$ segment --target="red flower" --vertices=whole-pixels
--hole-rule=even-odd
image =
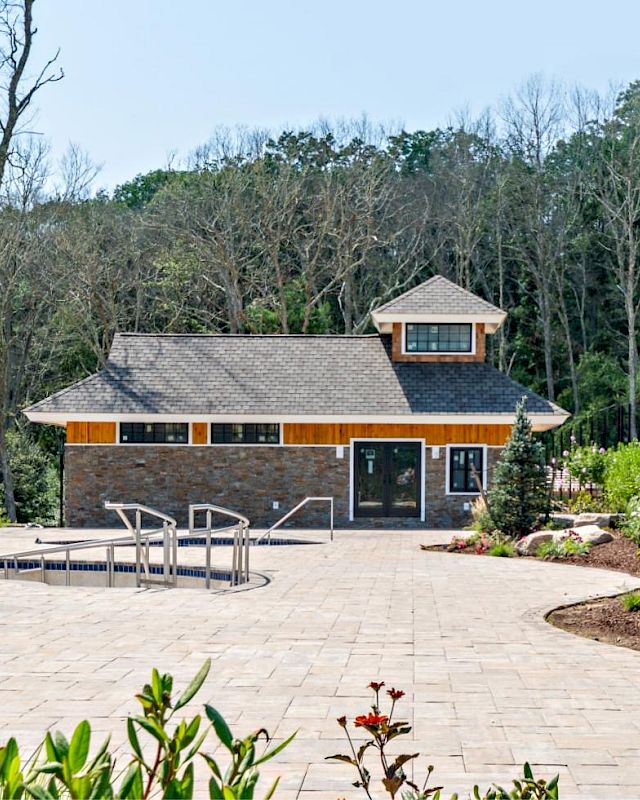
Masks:
[[[367,715],[360,715],[356,717],[354,723],[356,727],[376,727],[387,721],[388,717],[385,715],[378,715],[371,713]]]
[[[369,688],[370,688],[377,692],[378,691],[386,684],[383,682],[373,682],[373,681],[369,684]]]
[[[393,689],[387,691],[387,693],[394,701],[398,700],[404,696],[405,692],[401,690],[396,690],[395,688],[391,688]]]

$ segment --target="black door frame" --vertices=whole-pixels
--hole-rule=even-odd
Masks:
[[[413,439],[403,440],[366,439],[368,440],[355,440],[351,442],[352,456],[351,485],[353,518],[379,517],[383,518],[410,517],[422,520],[422,512],[423,490],[422,486],[423,476],[422,472],[425,444],[424,440]],[[358,507],[357,492],[359,462],[357,448],[364,446],[383,446],[383,487],[382,508],[378,511],[360,511]],[[391,505],[391,470],[392,448],[401,445],[414,447],[416,452],[416,506],[415,511],[410,509],[394,509]]]

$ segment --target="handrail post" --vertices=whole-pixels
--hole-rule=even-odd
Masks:
[[[177,527],[172,525],[170,528],[173,534],[172,550],[173,560],[172,570],[173,574],[173,579],[172,584],[174,587],[177,586],[178,571],[178,538]]]
[[[138,509],[135,516],[136,520],[135,532],[136,552],[136,588],[140,588],[141,584],[141,564],[142,554],[141,550],[140,519],[141,515]]]
[[[43,556],[42,554],[40,561],[41,559],[41,579],[43,583],[46,583],[45,561],[45,559],[44,554]]]
[[[244,569],[245,573],[244,578],[244,582],[247,583],[249,582],[249,561],[250,539],[250,535],[249,530],[247,526],[243,525],[242,529],[244,536]]]
[[[66,581],[65,585],[70,587],[70,552],[68,548],[65,552],[66,554]]]
[[[205,556],[205,588],[209,591],[211,580],[211,542],[212,534],[210,525],[208,525],[206,533],[206,543],[205,545],[206,549]]]
[[[334,541],[334,500],[333,495],[330,499],[330,541]]]
[[[169,536],[169,530],[166,520],[163,523],[163,577],[165,586],[169,586],[170,576],[170,558],[171,554]],[[147,561],[149,564],[149,541],[147,538]],[[150,563],[149,565],[149,571],[150,569]]]

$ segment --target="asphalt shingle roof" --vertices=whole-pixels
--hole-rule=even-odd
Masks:
[[[439,275],[436,275],[375,310],[374,314],[391,312],[401,314],[447,315],[456,314],[502,314],[503,312],[497,307]]]
[[[459,414],[510,414],[520,396],[527,395],[529,413],[563,413],[557,406],[528,390],[485,362],[455,363],[392,363],[390,335],[352,336],[145,335],[137,334],[117,334],[104,370],[30,407],[27,411],[55,413],[181,414],[366,415]]]

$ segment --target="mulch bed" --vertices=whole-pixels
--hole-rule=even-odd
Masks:
[[[585,602],[554,610],[547,616],[547,620],[553,625],[573,634],[640,651],[640,612],[626,612],[619,596]],[[633,542],[616,531],[611,531],[614,537],[613,541],[593,547],[587,555],[581,557],[577,556],[555,560],[555,563],[573,564],[581,566],[618,571],[634,576],[640,577],[640,560],[637,547]],[[423,550],[446,552],[448,548],[442,544],[432,546],[422,546]],[[448,551],[452,553],[477,555],[472,547],[464,550]]]
[[[640,612],[627,612],[623,607],[620,596],[616,596],[587,602],[555,610],[547,616],[547,620],[555,626],[576,635],[640,651]]]

